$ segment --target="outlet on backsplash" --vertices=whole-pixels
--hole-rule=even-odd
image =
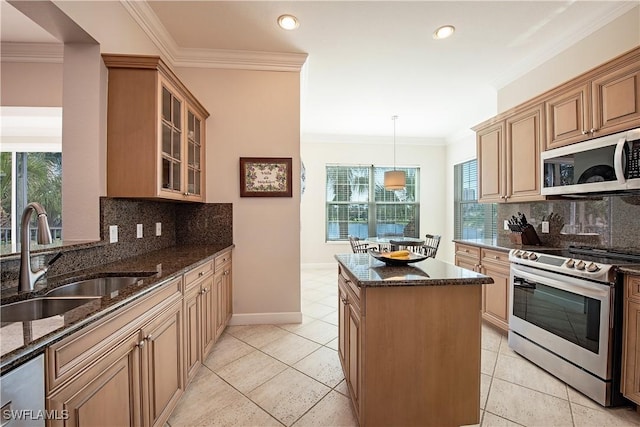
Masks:
[[[136,229],[136,238],[143,238],[143,224],[137,224]]]
[[[109,228],[109,239],[110,243],[117,243],[118,241],[118,226],[116,225],[110,225]]]
[[[156,236],[161,236],[162,234],[162,223],[160,222],[156,222],[155,233]]]

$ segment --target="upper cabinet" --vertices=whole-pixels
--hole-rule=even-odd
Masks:
[[[479,201],[492,203],[501,202],[519,202],[545,199],[540,194],[540,154],[543,144],[542,105],[537,105],[526,110],[510,116],[503,120],[476,128],[479,178]]]
[[[473,128],[476,132],[479,188],[479,201],[492,203],[501,202],[520,202],[542,200],[546,198],[540,194],[541,178],[540,155],[542,151],[605,135],[614,133],[640,126],[640,51],[639,47],[558,87],[482,123]]]
[[[629,54],[612,61],[552,91],[545,100],[545,106],[547,125],[547,144],[545,149],[551,149],[640,126],[640,50],[636,49]]]
[[[210,115],[206,110],[158,56],[106,55],[102,57],[109,70],[107,125],[107,196],[112,197],[129,197],[158,198],[187,201],[204,201],[205,180],[206,118]]]

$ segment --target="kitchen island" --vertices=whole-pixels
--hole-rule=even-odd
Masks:
[[[339,308],[339,336],[338,351],[355,411],[361,426],[375,425],[454,426],[479,423],[480,406],[481,301],[483,284],[494,283],[490,277],[430,258],[407,266],[388,266],[367,254],[340,254],[335,256],[338,262]]]

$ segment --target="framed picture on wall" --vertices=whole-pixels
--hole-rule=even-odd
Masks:
[[[240,157],[240,197],[292,197],[292,158],[270,158],[262,157],[258,158],[250,157]]]

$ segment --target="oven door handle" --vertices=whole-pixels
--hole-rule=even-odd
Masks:
[[[513,278],[511,283],[516,282],[516,278],[520,278],[537,283],[566,291],[600,300],[604,300],[609,296],[610,290],[608,286],[593,284],[588,281],[554,274],[552,278],[550,273],[536,271],[535,273],[530,273],[531,269],[527,269],[528,271],[512,266],[511,271]],[[562,279],[557,279],[557,277]]]
[[[527,280],[520,277],[515,277],[513,281],[514,282],[513,284],[514,288],[525,289],[536,289],[536,284],[535,282],[531,282]]]

